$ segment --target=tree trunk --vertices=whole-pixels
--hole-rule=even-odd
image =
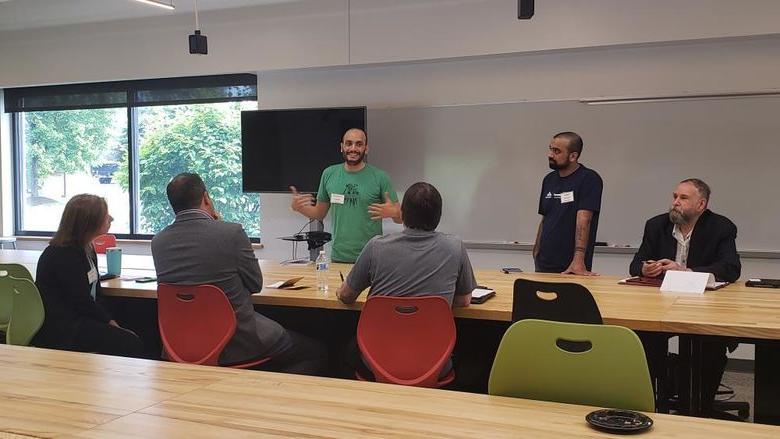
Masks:
[[[31,197],[39,197],[39,192],[38,181],[39,181],[37,164],[38,160],[34,158],[30,160],[29,166],[27,170],[28,174],[28,189]]]

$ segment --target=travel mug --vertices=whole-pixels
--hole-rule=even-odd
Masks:
[[[113,275],[117,275],[117,276],[121,274],[121,248],[117,247],[110,247],[106,249],[107,273]]]

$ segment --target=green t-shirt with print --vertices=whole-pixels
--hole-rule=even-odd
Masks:
[[[368,210],[370,204],[384,202],[384,193],[387,192],[393,202],[397,202],[398,198],[388,176],[384,171],[367,164],[358,172],[348,172],[343,164],[331,165],[322,172],[316,201],[330,203],[329,211],[331,216],[333,235],[331,260],[338,262],[354,262],[367,242],[374,236],[382,234],[382,220],[371,220]]]

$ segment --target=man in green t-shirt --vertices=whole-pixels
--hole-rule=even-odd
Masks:
[[[392,218],[395,223],[401,224],[400,207],[396,193],[387,174],[383,171],[366,163],[366,155],[369,150],[366,133],[361,129],[353,128],[346,131],[340,144],[340,148],[345,161],[328,167],[323,171],[315,203],[312,194],[299,194],[294,186],[290,187],[293,193],[291,208],[309,218],[322,220],[332,208],[333,236],[332,261],[354,263],[367,242],[374,236],[382,234],[382,218]]]

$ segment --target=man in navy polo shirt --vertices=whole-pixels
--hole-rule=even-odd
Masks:
[[[583,275],[595,275],[591,272],[594,247],[596,238],[603,185],[602,179],[597,173],[578,162],[583,148],[583,142],[580,136],[573,132],[562,132],[554,136],[549,146],[548,158],[550,167],[553,171],[546,175],[543,181],[539,205],[539,214],[543,216],[539,226],[533,252],[536,271]]]

